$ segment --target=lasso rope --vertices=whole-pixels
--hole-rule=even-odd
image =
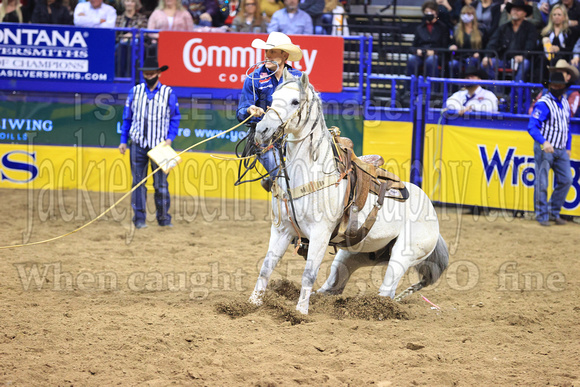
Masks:
[[[21,247],[38,245],[54,241],[65,237],[75,233],[87,227],[102,217],[114,208],[139,187],[146,182],[148,178],[149,178],[161,169],[160,165],[158,168],[153,171],[118,200],[111,206],[94,219],[74,230],[65,234],[45,240],[23,244],[4,246],[0,246],[0,250],[12,248],[19,248]],[[225,134],[237,128],[245,123],[255,115],[251,114],[248,118],[235,126],[231,128],[195,144],[182,151],[171,159],[166,162],[168,163],[184,153],[202,144]]]

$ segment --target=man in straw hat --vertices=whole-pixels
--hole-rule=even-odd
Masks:
[[[261,39],[254,39],[251,45],[252,47],[265,50],[265,63],[257,68],[245,79],[237,111],[237,117],[240,122],[248,118],[253,113],[257,114],[252,119],[248,138],[248,142],[253,141],[253,134],[256,124],[262,119],[265,112],[272,103],[272,95],[281,80],[285,67],[293,76],[300,77],[302,73],[292,68],[286,61],[299,61],[302,57],[302,52],[299,47],[293,44],[288,36],[279,32],[271,32],[266,42]],[[277,176],[280,162],[276,151],[272,149],[267,152],[258,156],[259,160],[268,172],[270,177],[263,180],[262,184],[268,192],[271,187],[272,182]]]
[[[446,100],[446,109],[456,111],[458,115],[462,116],[467,112],[479,112],[498,113],[498,99],[494,93],[481,87],[480,84],[470,83],[463,89],[458,91]],[[475,81],[479,81],[483,79],[487,79],[487,73],[482,69],[473,66],[466,69],[464,76],[465,80]]]
[[[170,87],[161,84],[159,80],[161,73],[167,70],[168,66],[159,66],[156,58],[145,58],[143,67],[139,69],[142,73],[145,82],[133,87],[129,93],[124,109],[119,150],[122,155],[126,153],[128,136],[131,138],[130,151],[130,157],[133,182],[133,187],[143,180],[147,174],[149,160],[153,171],[158,168],[157,164],[148,158],[147,152],[162,142],[170,146],[177,134],[181,117],[177,98]],[[160,169],[154,176],[153,186],[155,191],[155,204],[157,212],[157,220],[159,225],[172,227],[171,216],[168,212],[170,205],[170,198],[166,174]],[[146,188],[143,183],[132,194],[132,205],[134,212],[133,222],[138,229],[147,227],[146,222]]]
[[[558,225],[563,225],[567,222],[560,217],[560,212],[572,183],[571,163],[570,162],[572,138],[570,128],[570,107],[566,98],[562,98],[569,84],[561,71],[555,71],[550,74],[550,78],[547,84],[549,92],[540,98],[533,110],[527,129],[534,140],[535,175],[535,190],[534,201],[536,220],[543,226],[550,226],[549,220],[553,220]],[[556,186],[549,201],[547,195],[550,168],[555,172]]]
[[[571,65],[564,59],[559,59],[554,66],[548,66],[548,70],[550,74],[554,72],[561,72],[568,86],[575,84],[580,76],[580,72],[575,66]],[[567,99],[570,106],[572,118],[575,116],[580,104],[580,93],[577,91],[570,92],[567,90],[563,97]],[[528,114],[531,114],[536,102],[544,95],[548,93],[548,89],[543,89],[536,97],[530,106]]]

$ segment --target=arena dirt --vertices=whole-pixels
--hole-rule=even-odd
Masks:
[[[386,267],[363,268],[354,275],[342,296],[313,296],[308,317],[294,312],[304,260],[288,251],[276,270],[263,307],[257,308],[247,302],[269,243],[269,203],[173,198],[174,228],[158,228],[151,213],[147,229],[131,230],[129,201],[123,202],[120,209],[76,234],[43,245],[0,251],[0,385],[96,385],[293,386],[522,385],[580,386],[578,363],[580,348],[579,224],[544,228],[529,220],[516,219],[497,213],[476,217],[463,211],[438,209],[442,234],[451,247],[450,268],[436,285],[422,290],[399,304],[376,296]],[[117,197],[99,193],[1,190],[1,245],[42,240],[69,232],[100,213]],[[316,288],[324,282],[332,259],[330,248],[321,268]],[[410,274],[402,280],[398,292],[418,279]]]

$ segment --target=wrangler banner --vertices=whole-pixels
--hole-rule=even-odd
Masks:
[[[413,123],[402,121],[372,121],[368,120],[364,122],[363,150],[363,154],[377,154],[382,156],[385,161],[384,168],[400,177],[402,180],[409,181],[410,177],[411,158],[413,134]]]
[[[264,50],[252,48],[251,43],[255,38],[267,39],[267,35],[233,33],[201,33],[162,31],[159,35],[158,53],[160,65],[169,64],[169,70],[163,73],[163,80],[166,85],[203,88],[241,89],[249,67],[258,62],[264,60]],[[344,42],[342,37],[291,35],[292,42],[302,48],[303,58],[298,62],[290,62],[291,66],[308,74],[312,84],[318,92],[341,92],[343,80],[343,58]]]
[[[423,188],[431,199],[438,202],[516,210],[534,211],[533,197],[534,193],[535,167],[533,152],[533,141],[522,123],[523,130],[495,129],[467,127],[462,126],[427,124],[425,130],[424,169]],[[562,214],[580,216],[580,135],[573,135],[571,160],[573,183],[568,195]],[[553,186],[553,172],[551,176],[550,188]],[[552,188],[547,194],[551,195]]]

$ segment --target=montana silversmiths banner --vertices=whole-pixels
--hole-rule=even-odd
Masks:
[[[61,26],[52,26],[4,23],[0,25],[0,79],[16,79],[68,81],[112,82],[114,77],[115,31],[110,29],[100,29],[80,28]]]

